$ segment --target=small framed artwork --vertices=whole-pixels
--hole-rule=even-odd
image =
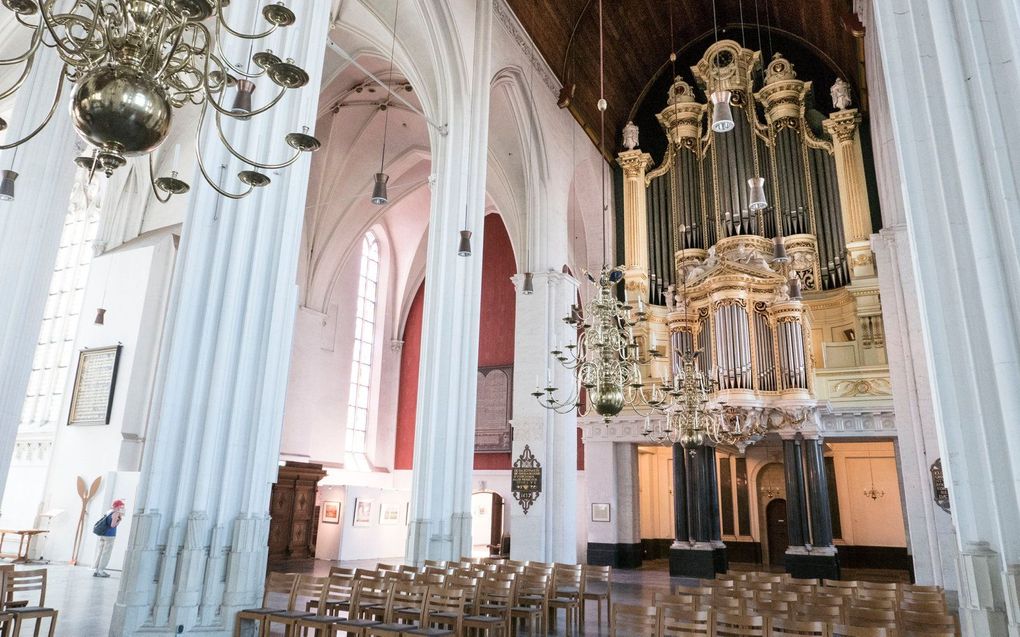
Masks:
[[[379,525],[395,525],[399,524],[400,520],[401,507],[397,504],[391,503],[382,503],[380,506]]]
[[[611,520],[610,503],[592,503],[591,508],[591,522],[610,522]]]
[[[361,498],[356,498],[354,506],[353,526],[358,527],[365,527],[371,525],[371,516],[373,505],[373,500]]]
[[[341,515],[341,503],[338,501],[324,501],[321,506],[321,519],[323,523],[339,524]]]

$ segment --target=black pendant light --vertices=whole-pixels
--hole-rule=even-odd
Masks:
[[[380,170],[374,176],[373,189],[370,203],[377,205],[384,205],[388,203],[387,183],[390,177],[385,173],[385,161],[389,111],[388,102],[391,91],[397,22],[399,7],[399,0],[395,4],[391,48],[389,63],[389,74],[387,78],[387,102],[380,106],[384,113],[384,126]]]

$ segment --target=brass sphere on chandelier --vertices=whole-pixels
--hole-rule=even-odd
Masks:
[[[89,143],[96,147],[128,157],[143,155],[157,148],[168,136],[172,117],[172,107],[163,89],[149,77],[133,68],[124,66],[102,66],[88,73],[79,80],[70,105],[72,122],[76,131]]]

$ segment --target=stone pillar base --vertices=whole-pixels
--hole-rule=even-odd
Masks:
[[[587,564],[595,566],[611,566],[615,568],[637,568],[642,565],[642,544],[600,543],[589,542],[587,546]]]
[[[820,553],[786,552],[785,557],[785,564],[786,572],[797,578],[810,579],[814,578],[840,580],[840,569],[838,557],[835,553]]]
[[[704,548],[682,547],[684,548],[671,547],[669,554],[669,571],[671,577],[684,577],[700,579],[714,579],[717,572],[716,557],[718,549],[709,546]]]
[[[728,548],[723,544],[722,546],[716,546],[713,550],[713,557],[715,572],[722,574],[726,573],[728,570]]]

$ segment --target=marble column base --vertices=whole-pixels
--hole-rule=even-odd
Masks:
[[[702,579],[714,579],[717,572],[717,549],[711,545],[679,546],[670,547],[669,558],[669,571],[671,577],[684,577]]]
[[[589,542],[587,546],[587,564],[601,566],[607,565],[616,568],[639,568],[642,563],[642,545],[638,543],[634,544],[612,543],[597,543]]]
[[[786,572],[790,574],[795,578],[810,579],[814,578],[825,579],[840,579],[840,567],[838,557],[835,551],[817,552],[808,553],[802,550],[788,550],[785,556],[785,564]]]

